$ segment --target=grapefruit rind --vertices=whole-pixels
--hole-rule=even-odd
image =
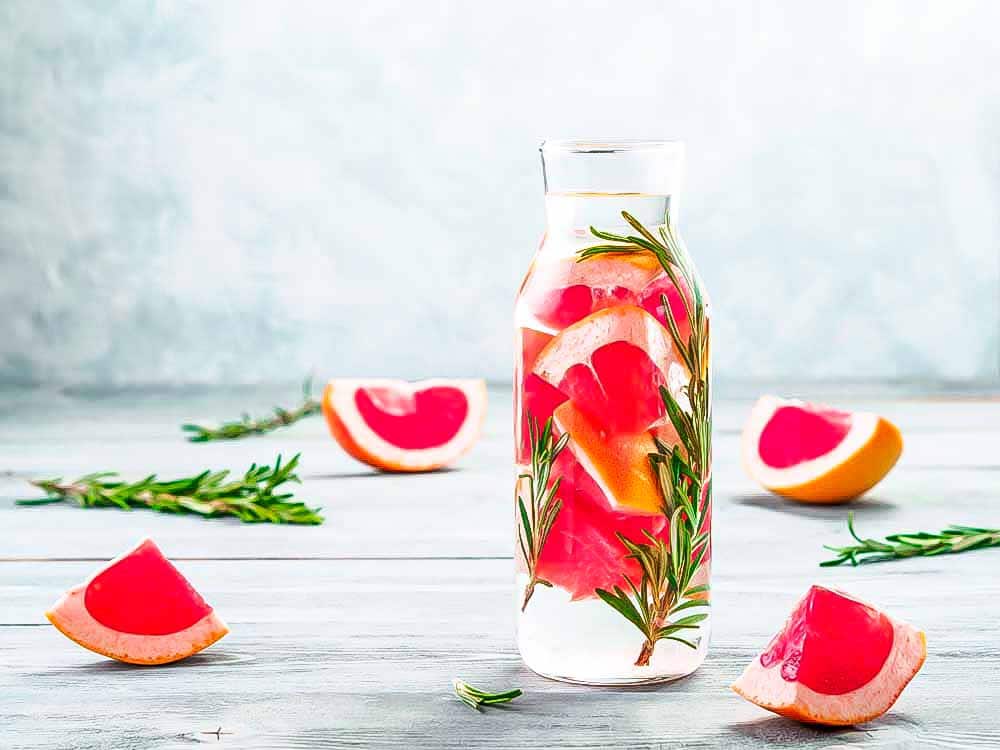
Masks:
[[[893,621],[893,646],[888,657],[877,675],[865,685],[853,691],[838,695],[821,694],[800,683],[785,680],[781,675],[781,661],[764,668],[758,655],[746,668],[743,673],[731,686],[734,691],[752,703],[785,717],[804,722],[836,726],[845,726],[859,724],[875,719],[890,709],[904,689],[921,668],[926,658],[926,641],[924,633],[903,622]]]
[[[853,412],[850,430],[841,442],[827,454],[781,469],[770,467],[760,459],[758,447],[761,435],[775,411],[782,406],[810,407],[802,401],[782,399],[774,396],[762,396],[754,406],[742,435],[743,464],[748,474],[768,490],[787,498],[809,503],[828,504],[847,502],[867,492],[886,476],[901,455],[903,444],[901,433],[895,425],[876,414],[865,412]]]
[[[168,635],[143,635],[116,631],[98,622],[86,609],[84,599],[87,583],[71,588],[45,613],[48,620],[64,635],[80,645],[94,652],[119,661],[135,664],[150,665],[164,664],[178,661],[201,651],[225,636],[230,631],[223,620],[213,611],[189,627]]]
[[[582,468],[596,483],[614,510],[653,515],[662,513],[662,499],[648,459],[649,454],[657,450],[650,432],[627,435],[609,434],[599,428],[569,401],[554,409],[553,416],[555,426],[560,434],[569,433],[571,441],[569,447]]]
[[[393,472],[414,472],[431,471],[452,463],[466,453],[476,443],[486,416],[487,394],[485,381],[480,379],[432,379],[410,383],[392,379],[343,379],[330,380],[323,393],[322,409],[333,437],[348,454],[360,461],[381,470]],[[408,389],[415,392],[437,387],[457,388],[465,394],[468,405],[468,413],[458,432],[442,445],[423,449],[406,449],[389,443],[372,430],[358,412],[354,399],[358,388]]]

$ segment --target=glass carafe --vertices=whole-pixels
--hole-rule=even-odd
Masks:
[[[539,675],[575,682],[612,685],[666,681],[692,673],[703,661],[710,636],[709,577],[711,553],[711,419],[708,300],[677,229],[677,203],[683,159],[683,144],[663,141],[547,141],[540,146],[545,184],[546,230],[517,297],[515,375],[516,530],[518,642],[524,662]]]

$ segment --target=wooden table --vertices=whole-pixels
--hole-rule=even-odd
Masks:
[[[739,430],[751,402],[743,398],[721,399],[716,406],[714,629],[708,661],[693,677],[660,687],[601,690],[539,679],[521,664],[514,641],[509,391],[492,391],[491,412],[483,439],[455,471],[416,476],[376,475],[340,453],[317,418],[268,437],[205,445],[184,443],[177,426],[182,421],[220,418],[294,399],[294,390],[220,393],[0,393],[0,748],[188,748],[198,742],[235,748],[392,747],[408,748],[525,747],[1000,747],[1000,549],[859,568],[819,569],[823,544],[845,541],[846,508],[805,508],[762,493],[742,474],[738,455]],[[888,716],[860,728],[821,730],[785,721],[742,700],[726,687],[781,624],[797,597],[813,582],[842,587],[927,630],[928,663]],[[938,528],[950,522],[1000,526],[1000,401],[854,394],[840,404],[881,411],[901,425],[908,443],[899,467],[870,497],[854,506],[862,534]],[[110,661],[77,647],[48,625],[42,612],[65,590],[143,535],[152,536],[231,625],[233,633],[207,652],[169,667],[139,668]],[[251,525],[143,512],[14,507],[13,498],[32,493],[25,479],[106,469],[167,474],[269,461],[278,453],[303,452],[301,496],[323,506],[328,522],[317,528]],[[453,697],[450,682],[456,675],[485,688],[523,687],[526,695],[509,706],[476,714]]]

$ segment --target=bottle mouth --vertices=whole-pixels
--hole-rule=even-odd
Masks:
[[[542,142],[539,148],[542,164],[545,193],[634,193],[676,195],[679,191],[684,159],[684,143],[677,140],[655,140],[608,138],[548,140]]]
[[[657,140],[614,138],[598,138],[594,139],[551,139],[543,141],[538,148],[542,154],[564,153],[585,154],[611,154],[652,150],[673,152],[682,156],[684,149],[684,142],[679,140]]]

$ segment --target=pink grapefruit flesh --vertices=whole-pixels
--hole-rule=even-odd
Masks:
[[[147,539],[125,554],[111,562],[84,584],[74,587],[61,597],[45,615],[55,627],[72,640],[93,651],[120,661],[139,664],[164,664],[185,658],[204,649],[228,633],[228,628],[184,577],[162,554],[152,541]]]
[[[553,469],[553,476],[562,476],[559,493],[563,504],[540,554],[537,569],[538,576],[568,591],[574,600],[594,597],[596,588],[611,589],[616,585],[625,586],[624,574],[637,582],[641,580],[638,564],[627,556],[627,551],[615,533],[619,533],[636,542],[647,542],[644,532],[663,536],[667,533],[666,520],[662,515],[650,515],[619,511],[610,507],[602,490],[568,448],[558,457]]]
[[[926,653],[924,634],[909,625],[895,620],[870,605],[839,591],[813,586],[798,604],[782,629],[732,686],[734,690],[748,700],[776,713],[805,722],[835,725],[863,723],[881,715],[890,708],[923,663]]]
[[[828,454],[840,444],[850,431],[852,419],[849,413],[821,407],[808,409],[795,405],[781,406],[775,411],[759,437],[759,451],[761,460],[772,468],[784,469]]]
[[[332,435],[345,451],[357,459],[382,470],[406,472],[428,471],[451,464],[472,447],[479,435],[486,412],[487,397],[484,380],[440,379],[410,383],[405,381],[382,379],[336,379],[329,382],[323,394],[322,408]]]

